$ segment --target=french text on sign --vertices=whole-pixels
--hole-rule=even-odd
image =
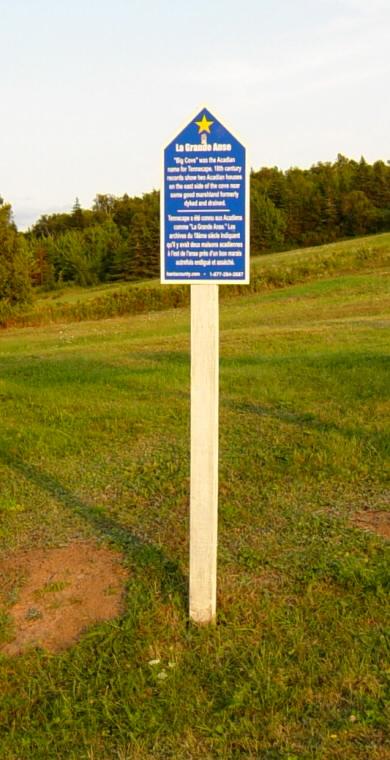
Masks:
[[[249,283],[248,177],[245,147],[204,107],[194,118],[169,144],[164,151],[163,182],[163,194],[161,208],[161,280],[166,283]]]

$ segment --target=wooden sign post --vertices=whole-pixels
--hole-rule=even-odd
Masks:
[[[189,595],[190,617],[199,624],[215,620],[216,610],[217,527],[218,523],[218,444],[219,410],[219,300],[218,285],[191,285],[191,468],[190,491],[190,591]]]
[[[163,283],[191,284],[191,458],[190,513],[190,619],[201,624],[213,622],[216,618],[218,491],[219,302],[219,284],[249,283],[249,198],[248,175],[245,147],[204,107],[164,150],[161,214],[161,279]]]

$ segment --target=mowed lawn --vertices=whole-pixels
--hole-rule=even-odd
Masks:
[[[218,624],[202,629],[188,623],[189,384],[189,309],[180,309],[100,321],[3,331],[0,336],[0,537],[2,553],[33,546],[50,547],[93,536],[122,550],[129,573],[125,612],[119,619],[92,628],[70,650],[54,656],[37,649],[15,658],[0,656],[0,757],[6,760],[63,760],[254,758],[271,760],[385,760],[390,757],[389,670],[388,544],[382,535],[360,530],[353,522],[357,512],[387,510],[390,294],[385,270],[342,275],[224,302],[221,307],[220,492],[218,591]],[[9,593],[0,616],[2,641],[13,635],[7,611],[16,596]]]

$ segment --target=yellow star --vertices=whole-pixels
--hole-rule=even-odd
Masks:
[[[194,122],[198,125],[199,129],[199,133],[203,132],[207,132],[210,133],[210,129],[211,125],[215,122],[207,120],[206,116],[207,115],[203,114],[202,119],[199,121]]]

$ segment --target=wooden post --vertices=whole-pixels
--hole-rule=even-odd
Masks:
[[[215,620],[216,609],[217,533],[218,511],[218,465],[219,331],[219,323],[218,284],[198,284],[191,286],[191,465],[190,520],[190,618],[197,623],[209,623]]]

